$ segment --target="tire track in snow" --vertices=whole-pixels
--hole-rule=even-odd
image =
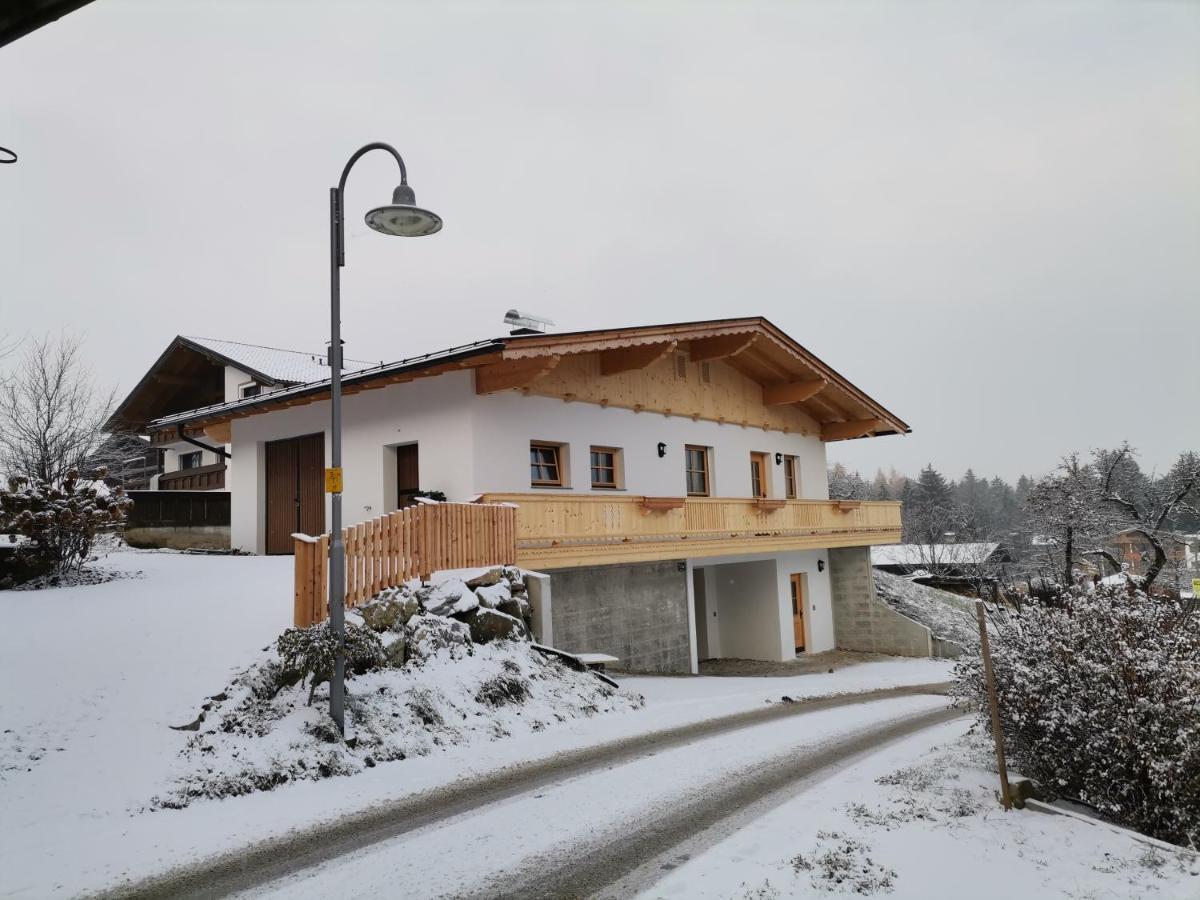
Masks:
[[[328,823],[294,831],[235,852],[200,861],[139,882],[126,883],[92,895],[98,898],[216,898],[251,890],[344,855],[553,783],[732,731],[818,711],[900,697],[947,693],[949,681],[803,699],[789,704],[772,704],[748,711],[557,754],[546,759],[511,766],[484,778],[468,778],[409,797],[384,803]],[[543,896],[574,896],[569,894],[547,894]]]
[[[633,829],[572,847],[568,858],[534,858],[519,870],[469,896],[481,898],[520,898],[524,900],[567,900],[571,898],[629,898],[647,889],[678,864],[726,836],[742,824],[795,795],[798,784],[848,767],[858,758],[879,750],[882,746],[925,729],[967,715],[961,708],[946,708],[908,716],[885,725],[859,730],[803,753],[781,756],[756,772],[714,788],[709,787],[703,796],[673,805],[661,815]]]

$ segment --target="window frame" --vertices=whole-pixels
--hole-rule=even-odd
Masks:
[[[591,445],[589,449],[589,482],[592,490],[608,491],[615,490],[620,490],[624,489],[623,468],[623,455],[622,448],[602,445]],[[596,479],[597,470],[612,471],[612,483],[598,483]],[[594,459],[595,454],[607,454],[611,456],[611,466],[597,466]]]
[[[712,495],[712,472],[711,447],[701,445],[685,444],[685,486],[687,497],[708,497]],[[692,491],[692,477],[693,472],[698,472],[703,476],[704,488],[702,492]],[[695,450],[699,452],[703,463],[703,469],[695,469],[691,468],[692,454]]]
[[[529,458],[531,488],[545,489],[550,488],[562,488],[567,486],[566,475],[564,463],[566,444],[547,441],[530,440],[529,444],[530,460]],[[534,466],[544,468],[548,466],[545,462],[535,463],[533,456],[535,450],[547,450],[553,454],[553,465],[557,476],[556,480],[541,480],[534,478]]]
[[[256,381],[250,381],[238,385],[238,399],[247,399],[258,396],[262,393],[262,389],[263,385]],[[251,393],[247,393],[248,389],[252,389]]]
[[[785,479],[785,495],[786,499],[799,499],[799,473],[797,459],[796,455],[787,455],[785,454],[783,458],[784,473]]]
[[[761,451],[750,451],[751,465],[751,496],[755,499],[769,499],[771,495],[771,490],[768,459],[768,454]],[[755,487],[755,474],[757,474],[759,483],[757,491]]]
[[[196,450],[185,453],[179,453],[178,458],[179,466],[178,471],[188,471],[203,467],[203,450]],[[185,461],[191,459],[195,459],[195,465],[187,465]]]

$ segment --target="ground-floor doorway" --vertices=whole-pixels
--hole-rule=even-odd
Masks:
[[[795,573],[790,575],[790,598],[791,602],[795,648],[797,653],[805,651],[807,645],[804,612],[807,592],[806,587],[807,576],[802,573]]]
[[[324,461],[324,434],[318,433],[266,443],[265,448],[266,498],[266,554],[289,554],[293,552],[292,534],[298,532],[316,536],[325,532],[325,510],[323,477]]]

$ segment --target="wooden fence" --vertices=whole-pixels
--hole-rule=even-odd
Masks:
[[[382,590],[418,577],[426,581],[435,570],[515,564],[516,558],[516,508],[508,504],[439,503],[414,506],[343,529],[346,563],[346,607],[353,607],[370,599]],[[295,625],[303,628],[326,619],[328,612],[328,564],[330,535],[315,537],[295,534]]]

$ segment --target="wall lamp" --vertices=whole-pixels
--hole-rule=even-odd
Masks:
[[[823,572],[825,567],[825,561],[822,559],[818,559],[817,564],[818,572]]]
[[[775,452],[775,465],[782,465],[783,456],[782,452]]]
[[[657,445],[657,453],[660,458],[665,457],[666,453],[666,448],[667,446],[665,442],[659,442]]]

